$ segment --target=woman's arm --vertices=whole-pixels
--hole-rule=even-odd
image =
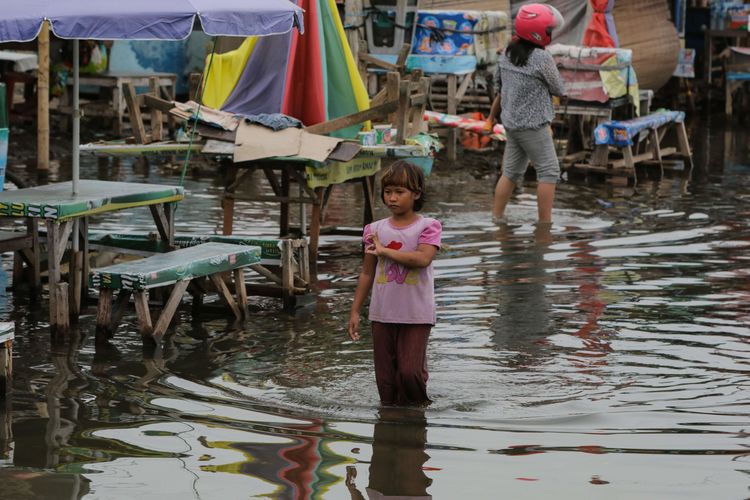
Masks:
[[[360,310],[365,300],[369,295],[372,287],[376,270],[377,260],[376,256],[366,253],[363,260],[363,267],[359,277],[357,286],[352,304],[348,328],[348,332],[352,340],[359,340],[359,330]]]
[[[546,55],[541,71],[542,76],[548,87],[551,95],[562,97],[565,95],[564,81],[563,81],[552,55],[545,51],[541,53]]]
[[[494,125],[497,121],[497,117],[500,111],[501,105],[501,94],[497,93],[493,102],[487,119],[485,125],[485,131],[492,131]]]

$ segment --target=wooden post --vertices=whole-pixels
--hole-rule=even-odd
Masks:
[[[56,221],[47,219],[48,257],[48,282],[49,292],[50,326],[54,333],[67,333],[69,325],[68,283],[60,283],[60,267],[70,233],[73,225],[71,221],[66,221],[58,224]]]
[[[232,188],[237,178],[238,169],[233,162],[226,167],[225,182],[225,190],[221,199],[223,214],[223,218],[222,235],[231,235],[233,231],[233,222],[235,198],[234,189]]]
[[[361,178],[361,181],[363,189],[364,201],[364,208],[363,221],[364,225],[371,223],[374,219],[375,194],[374,181],[375,176],[369,176]]]
[[[0,400],[2,400],[10,393],[12,386],[12,347],[14,336],[14,331],[11,325],[0,329]]]
[[[101,288],[99,292],[96,320],[96,335],[104,333],[109,334],[112,321],[112,304],[113,290],[109,288]]]
[[[294,306],[294,272],[292,239],[286,239],[281,241],[281,254],[282,294],[283,306],[285,310],[291,310]]]
[[[49,170],[49,142],[50,138],[49,117],[49,83],[50,65],[49,50],[50,44],[49,25],[49,21],[44,21],[38,36],[38,59],[37,82],[37,170],[45,172]]]
[[[245,274],[243,268],[239,268],[234,270],[234,275],[235,291],[240,310],[244,317],[247,313],[248,300],[247,291],[245,281]]]
[[[457,91],[457,76],[454,74],[449,74],[447,80],[447,113],[454,116],[457,112],[457,101],[456,97]],[[457,155],[457,133],[456,129],[449,129],[447,139],[447,156],[449,161],[456,161]]]
[[[161,141],[163,137],[163,120],[162,111],[154,107],[149,108],[151,131],[151,141]],[[155,97],[160,98],[160,92],[159,79],[156,77],[149,77],[149,83],[150,93],[152,93]]]
[[[144,290],[140,290],[133,293],[136,312],[138,320],[139,330],[142,337],[150,337],[153,331],[153,327],[148,302],[148,292]]]
[[[290,212],[289,208],[290,177],[289,168],[295,168],[288,165],[289,164],[284,164],[281,173],[281,195],[284,200],[280,204],[280,221],[279,236],[283,237],[289,235],[289,216]]]
[[[386,101],[389,102],[398,101],[400,96],[400,76],[398,72],[389,72],[387,75],[386,92],[387,96]],[[395,125],[397,120],[398,109],[390,114],[388,118],[389,122]]]

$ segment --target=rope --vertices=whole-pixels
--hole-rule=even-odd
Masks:
[[[206,72],[202,76],[200,82],[196,91],[195,100],[198,104],[198,108],[196,112],[192,117],[194,121],[194,125],[191,131],[188,150],[183,167],[181,172],[179,185],[183,187],[188,164],[189,164],[192,151],[192,147],[202,106],[202,98],[205,81],[210,73],[214,56],[215,55],[218,37],[214,37],[213,45],[209,62]]]

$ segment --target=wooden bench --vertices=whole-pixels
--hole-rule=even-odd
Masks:
[[[7,322],[0,322],[0,399],[4,399],[10,391],[12,386],[12,347],[14,336],[14,324]]]
[[[152,256],[143,259],[92,270],[89,283],[100,290],[97,314],[97,334],[114,333],[121,320],[131,295],[134,300],[139,330],[142,336],[152,336],[159,340],[166,331],[184,294],[190,286],[192,295],[200,300],[209,290],[206,281],[210,281],[239,321],[244,317],[247,306],[247,296],[244,277],[244,269],[260,262],[261,248],[253,246],[243,246],[224,243],[203,243],[195,246]],[[152,323],[148,302],[149,289],[174,286],[156,322]],[[236,300],[232,295],[221,274],[233,273]],[[115,289],[120,291],[113,308],[113,297]]]
[[[684,124],[684,113],[679,111],[659,111],[648,115],[629,120],[618,121],[614,120],[605,122],[596,127],[594,133],[595,147],[589,164],[581,164],[575,165],[586,170],[601,171],[607,173],[623,172],[637,180],[635,164],[646,161],[652,161],[658,164],[663,174],[663,158],[677,153],[692,166],[692,158],[687,135]],[[668,130],[675,130],[677,147],[663,147],[662,143]],[[610,152],[619,152],[623,155],[621,159],[610,160]]]
[[[261,247],[261,258],[259,263],[249,266],[266,281],[258,283],[248,283],[247,288],[250,293],[267,296],[281,297],[285,308],[294,307],[295,297],[308,294],[310,290],[309,247],[306,239],[280,239],[253,237],[237,235],[191,235],[179,234],[174,237],[175,248],[188,248],[201,244],[211,242]],[[91,248],[108,250],[116,249],[126,253],[147,256],[168,251],[167,246],[152,233],[105,233],[89,232],[89,243]]]
[[[40,256],[37,224],[34,219],[29,219],[27,223],[29,226],[28,232],[6,231],[0,231],[0,253],[10,252],[14,252],[13,271],[13,288],[17,289],[21,283],[28,284],[33,289],[39,289],[41,286],[40,271]],[[28,269],[28,275],[24,278],[25,268]]]

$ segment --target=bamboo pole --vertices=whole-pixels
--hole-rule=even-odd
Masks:
[[[49,77],[50,73],[49,44],[50,40],[49,33],[49,22],[45,21],[42,25],[38,38],[38,60],[37,85],[37,170],[45,172],[49,170],[49,140],[50,136],[49,121]]]

